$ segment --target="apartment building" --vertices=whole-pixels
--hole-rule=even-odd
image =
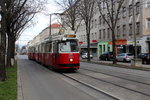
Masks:
[[[116,42],[116,48],[117,54],[120,53],[128,52],[129,53],[134,53],[134,39],[133,16],[132,9],[133,3],[132,5],[132,0],[125,0],[123,6],[120,11],[117,25],[115,30]],[[137,49],[137,53],[146,53],[150,52],[150,0],[134,0],[135,22],[135,26]],[[90,37],[91,39],[90,44],[91,52],[94,56],[98,56],[104,53],[105,52],[112,51],[112,35],[110,30],[108,26],[104,20],[103,19],[99,12],[98,7],[95,7],[95,13],[91,23],[92,24]],[[82,51],[86,51],[87,49],[87,44],[85,28],[85,24],[82,22],[77,32],[77,36],[79,39]],[[106,10],[105,16],[107,17],[107,12]],[[104,7],[104,11],[106,8],[107,7]]]
[[[53,35],[58,34],[60,29],[61,29],[61,25],[56,23],[52,24],[50,27],[48,27],[47,27],[41,31],[38,35],[33,38],[33,40],[29,41],[27,45],[29,46],[27,47],[32,46],[36,46],[37,45],[46,39],[50,37],[50,28],[51,27],[51,35]],[[38,48],[38,47],[37,46],[37,48]]]

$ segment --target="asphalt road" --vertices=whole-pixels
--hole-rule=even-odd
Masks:
[[[18,61],[19,68],[20,84],[21,91],[20,92],[22,95],[22,99],[25,100],[96,100],[96,98],[77,88],[67,82],[63,80],[64,79],[57,74],[59,73],[56,73],[40,65],[33,61],[29,61],[26,56],[18,56],[19,60]]]
[[[109,95],[113,96],[119,99],[120,100],[150,100],[150,93],[149,95],[150,90],[149,85],[150,87],[150,71],[146,71],[131,69],[121,68],[103,65],[89,63],[81,62],[79,71],[76,73],[63,73],[66,75],[80,81],[92,86],[100,91],[97,91],[90,88],[85,85],[81,84],[70,79],[66,77],[59,73],[50,70],[33,61],[28,60],[26,56],[18,56],[19,60],[18,59],[19,65],[19,75],[21,80],[19,81],[21,82],[19,86],[21,91],[19,93],[23,99],[17,99],[20,100],[115,100],[110,97],[100,92],[101,91]]]

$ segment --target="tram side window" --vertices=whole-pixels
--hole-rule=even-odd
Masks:
[[[46,52],[49,52],[49,46],[50,45],[46,44]]]
[[[57,42],[53,42],[53,53],[58,53],[58,49],[57,46],[58,46]]]
[[[42,53],[43,53],[47,52],[45,50],[45,44],[43,44],[42,47]]]
[[[49,52],[52,52],[52,43],[49,43]]]
[[[31,48],[29,48],[28,51],[28,53],[31,53]]]
[[[35,47],[33,47],[33,53],[35,53],[36,49],[35,51]]]
[[[46,43],[44,46],[44,52],[46,53],[47,52],[46,49]]]
[[[46,52],[51,52],[52,48],[52,44],[51,43],[47,43],[45,47]]]
[[[44,50],[43,46],[44,47],[43,43],[41,46],[41,52],[42,54]]]
[[[41,51],[41,46],[39,44],[38,49],[38,53],[42,52]]]
[[[38,46],[36,46],[36,48],[35,52],[38,53]]]
[[[30,53],[33,53],[33,48],[34,47],[30,48]]]

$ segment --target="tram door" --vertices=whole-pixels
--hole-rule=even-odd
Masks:
[[[53,65],[56,66],[58,65],[57,61],[58,63],[58,49],[56,48],[58,48],[57,44],[58,46],[57,42],[53,42]]]

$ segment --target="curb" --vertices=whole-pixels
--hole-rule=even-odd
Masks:
[[[82,62],[91,63],[96,64],[109,66],[122,68],[133,69],[137,70],[150,71],[150,68],[142,67],[137,67],[125,65],[119,64],[113,64],[105,63],[101,62],[91,61],[79,60]]]
[[[18,58],[17,56],[17,91],[18,89],[17,96],[17,100],[24,100],[23,97],[23,92],[21,80],[20,73],[20,71],[18,61],[19,63]]]

